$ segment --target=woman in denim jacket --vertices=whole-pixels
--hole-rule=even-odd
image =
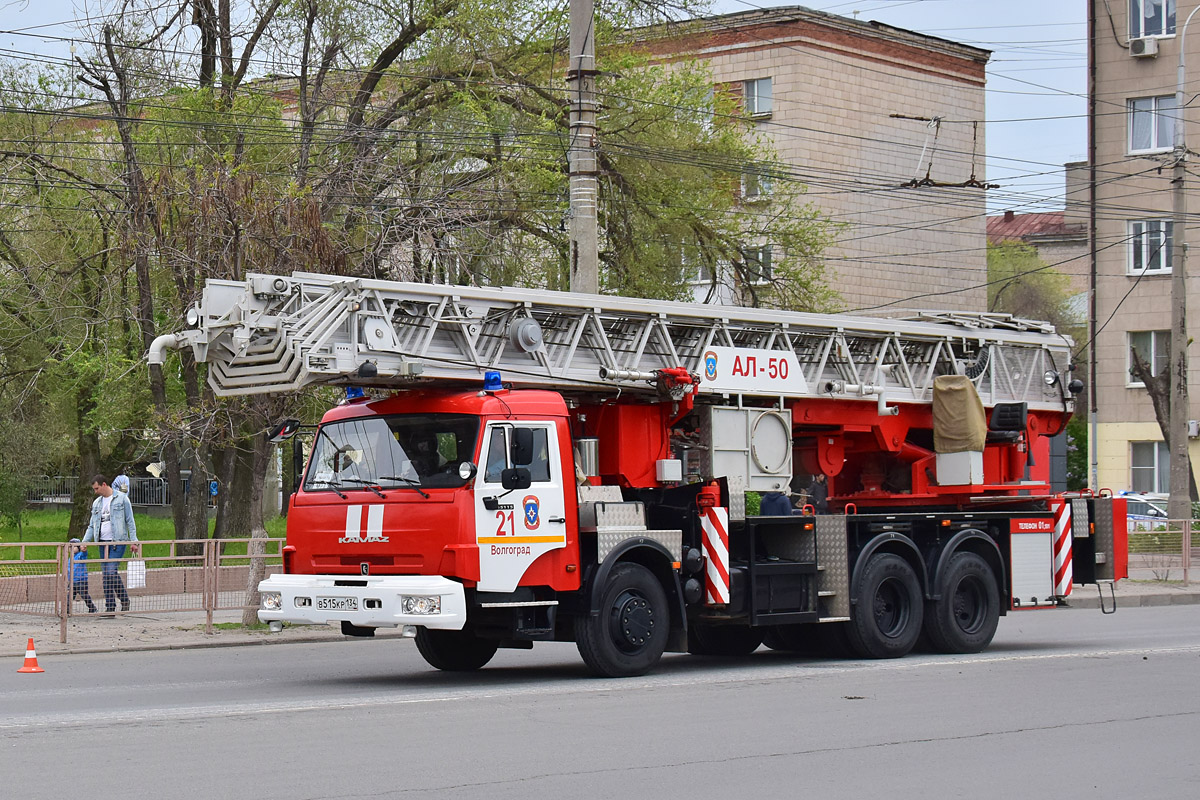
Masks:
[[[106,613],[115,613],[117,599],[121,600],[121,611],[130,610],[130,602],[125,585],[118,572],[119,560],[124,557],[127,546],[131,543],[135,551],[139,548],[131,503],[125,492],[114,492],[106,477],[98,474],[92,479],[92,487],[97,496],[92,505],[91,520],[82,540],[85,543],[94,541],[100,544]]]

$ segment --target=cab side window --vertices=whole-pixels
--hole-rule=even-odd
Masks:
[[[491,430],[489,439],[484,479],[488,483],[500,483],[502,471],[507,467],[506,453],[507,449],[505,431],[500,427],[496,427]]]
[[[547,429],[543,428],[535,428],[533,432],[533,460],[528,466],[532,482],[550,482],[550,471]]]

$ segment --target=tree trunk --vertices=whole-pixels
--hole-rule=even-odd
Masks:
[[[219,486],[219,490],[216,500],[216,510],[215,523],[212,538],[216,539],[227,538],[229,503],[229,493],[233,472],[233,461],[234,455],[232,446],[226,445],[212,450],[212,459],[216,469],[216,476]]]
[[[79,478],[72,500],[71,513],[68,530],[69,538],[82,536],[90,522],[90,510],[94,495],[91,486],[91,478],[99,471],[100,457],[100,447],[98,435],[89,422],[88,417],[95,407],[95,403],[91,385],[79,388],[76,394],[76,415],[77,449],[80,460],[79,469]]]
[[[243,438],[230,447],[234,454],[231,482],[224,488],[228,493],[229,504],[225,533],[228,538],[240,538],[249,536],[252,526],[253,485],[256,477],[256,441],[262,436],[255,436],[248,440]],[[258,476],[261,492],[262,477]]]
[[[243,625],[250,626],[257,622],[257,612],[260,602],[258,585],[265,575],[265,541],[268,536],[265,526],[262,509],[264,484],[268,458],[273,447],[264,436],[254,436],[252,440],[252,452],[249,500],[250,542],[246,551],[250,557],[248,576],[246,606],[243,612]]]
[[[1170,369],[1164,370],[1161,375],[1155,376],[1148,365],[1133,348],[1129,348],[1133,375],[1144,384],[1151,401],[1163,440],[1170,452],[1170,431]],[[1194,472],[1189,466],[1188,472],[1189,480],[1189,494],[1191,502],[1197,502],[1200,498]]]

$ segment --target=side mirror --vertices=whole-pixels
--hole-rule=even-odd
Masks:
[[[526,468],[516,467],[503,470],[501,474],[501,481],[502,487],[506,490],[521,490],[531,487],[531,472]]]
[[[513,429],[510,450],[510,462],[515,465],[530,465],[533,460],[533,445],[534,439],[532,429],[518,427]]]
[[[285,419],[274,426],[267,431],[268,441],[273,444],[277,444],[290,438],[296,434],[300,427],[300,421],[295,419]]]

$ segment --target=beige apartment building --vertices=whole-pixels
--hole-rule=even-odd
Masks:
[[[639,40],[660,60],[706,58],[720,87],[739,93],[760,134],[772,142],[779,157],[807,187],[808,198],[841,227],[837,243],[825,253],[832,285],[842,295],[845,309],[887,313],[919,308],[984,311],[986,300],[984,152],[984,84],[989,51],[881,24],[795,7],[783,7],[711,17],[668,30],[669,38],[656,39],[653,31],[639,31]],[[769,202],[769,189],[755,185],[747,189],[749,201]]]
[[[1181,27],[1198,3],[1169,0],[1131,0],[1125,3],[1091,3],[1092,56],[1095,66],[1090,127],[1095,168],[1094,230],[1096,318],[1096,429],[1093,474],[1094,486],[1167,494],[1169,483],[1168,454],[1145,387],[1130,373],[1132,347],[1158,372],[1167,365],[1171,312],[1171,273],[1178,254],[1177,242],[1186,240],[1190,232],[1176,231],[1172,223],[1172,154],[1179,47],[1186,46],[1186,62],[1191,64],[1184,95],[1192,98],[1200,84],[1200,23],[1190,31],[1190,40],[1182,42]],[[1190,418],[1200,418],[1200,376],[1194,368],[1189,370]],[[1194,151],[1200,144],[1199,111],[1186,110],[1188,141]],[[1194,285],[1189,288],[1190,330],[1196,335],[1200,301]],[[1195,191],[1187,191],[1193,216],[1200,208]],[[1200,453],[1195,438],[1191,443],[1192,463]],[[1197,253],[1191,253],[1188,272],[1196,270]],[[1193,173],[1188,180],[1192,187],[1200,180]]]

